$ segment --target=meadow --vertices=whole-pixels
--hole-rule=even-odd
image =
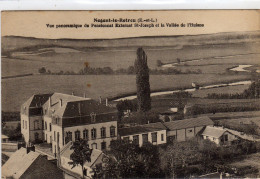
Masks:
[[[83,96],[84,92],[91,98],[96,99],[100,96],[105,97],[111,97],[131,93],[135,93],[136,89],[135,75],[36,75],[19,78],[2,79],[2,111],[19,111],[21,104],[25,102],[28,98],[34,94],[59,92],[69,94],[73,93],[78,96]],[[150,75],[150,85],[152,91],[161,91],[165,89],[191,88],[191,83],[196,82],[202,85],[205,84],[214,84],[224,82],[244,80],[250,78],[250,76],[242,75],[227,75],[207,74],[209,75],[201,74],[197,74],[185,75],[182,74],[178,75]]]
[[[127,68],[134,65],[136,57],[136,49],[140,46],[144,48],[148,58],[148,64],[149,68],[157,68],[157,60],[161,60],[164,63],[176,63],[178,58],[186,64],[175,67],[184,72],[201,70],[200,74],[157,75],[151,75],[150,80],[151,90],[156,91],[171,90],[183,88],[191,88],[191,83],[194,82],[200,85],[217,84],[224,82],[243,81],[251,78],[251,73],[230,73],[225,69],[233,67],[239,64],[248,64],[257,65],[260,55],[256,53],[259,52],[259,42],[260,32],[241,33],[230,33],[190,36],[154,37],[141,37],[135,38],[98,40],[50,39],[39,39],[19,37],[2,37],[2,77],[19,75],[33,73],[33,76],[20,77],[16,78],[2,79],[2,111],[19,111],[21,104],[34,94],[43,93],[50,93],[57,92],[70,94],[73,92],[77,95],[82,96],[84,92],[91,98],[96,99],[100,96],[105,97],[125,96],[127,94],[134,94],[136,90],[135,79],[135,75],[38,75],[38,69],[44,67],[52,72],[67,71],[78,72],[85,67],[86,61],[91,68],[104,67],[111,67],[112,69]]]

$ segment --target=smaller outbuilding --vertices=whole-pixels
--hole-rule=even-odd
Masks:
[[[9,137],[5,135],[2,134],[1,137],[1,142],[4,143],[8,142],[9,141]]]
[[[120,138],[124,140],[128,140],[141,146],[145,143],[148,142],[152,143],[154,145],[165,144],[167,141],[166,136],[166,132],[167,128],[160,122],[156,122],[158,123],[151,123],[143,125],[136,126],[123,128],[119,129],[119,134]]]
[[[72,141],[71,141],[65,145],[61,150],[60,155],[60,159],[59,163],[60,168],[63,172],[64,178],[77,179],[79,178],[80,179],[82,178],[82,169],[80,165],[76,166],[73,169],[71,164],[70,166],[69,163],[70,161],[71,163],[70,155],[74,152],[72,151],[74,150],[70,149],[72,145]],[[84,169],[83,175],[84,173],[84,178],[92,178],[94,174],[94,170],[97,164],[102,164],[102,162],[104,154],[101,150],[95,149],[93,149],[91,155],[91,162],[85,162],[84,167],[83,165]]]
[[[237,136],[232,133],[227,129],[221,127],[217,127],[207,126],[201,135],[203,136],[203,139],[207,139],[217,144],[218,145],[227,145],[231,144],[232,141],[239,139]]]
[[[209,117],[203,116],[202,117],[179,120],[168,122],[163,123],[164,125],[167,129],[167,137],[168,142],[172,142],[176,140],[176,141],[180,142],[182,141],[186,141],[186,140],[201,134],[205,127],[209,126],[213,126],[214,123]]]
[[[21,148],[13,154],[11,156],[7,161],[2,167],[2,178],[23,179],[37,179],[35,178],[42,179],[63,179],[62,171],[54,164],[51,162],[47,160],[47,156],[45,156],[33,151],[28,148]]]

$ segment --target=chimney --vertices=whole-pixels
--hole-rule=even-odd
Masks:
[[[26,148],[27,154],[31,151],[35,152],[35,146],[33,145],[31,146],[27,146]]]
[[[72,96],[74,96],[74,91],[72,91]]]
[[[100,95],[99,99],[100,105],[102,102],[102,97]]]
[[[108,106],[108,98],[106,98],[106,106]]]
[[[62,107],[62,99],[60,99],[60,107]]]
[[[52,103],[51,99],[51,95],[49,98],[49,107],[51,107]]]

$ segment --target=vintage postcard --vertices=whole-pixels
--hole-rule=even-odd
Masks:
[[[2,163],[1,172],[2,178],[47,179],[108,178],[260,178],[260,172],[260,14],[260,10],[165,10],[163,11],[2,11],[1,16],[1,75]]]

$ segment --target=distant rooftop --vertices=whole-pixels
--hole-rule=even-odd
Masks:
[[[163,123],[169,130],[173,130],[189,128],[203,126],[213,125],[214,123],[209,117],[203,116],[202,117],[194,118],[179,120],[168,122]]]
[[[226,130],[222,128],[207,126],[203,132],[202,135],[204,136],[208,136],[216,138],[220,138],[227,130]]]

